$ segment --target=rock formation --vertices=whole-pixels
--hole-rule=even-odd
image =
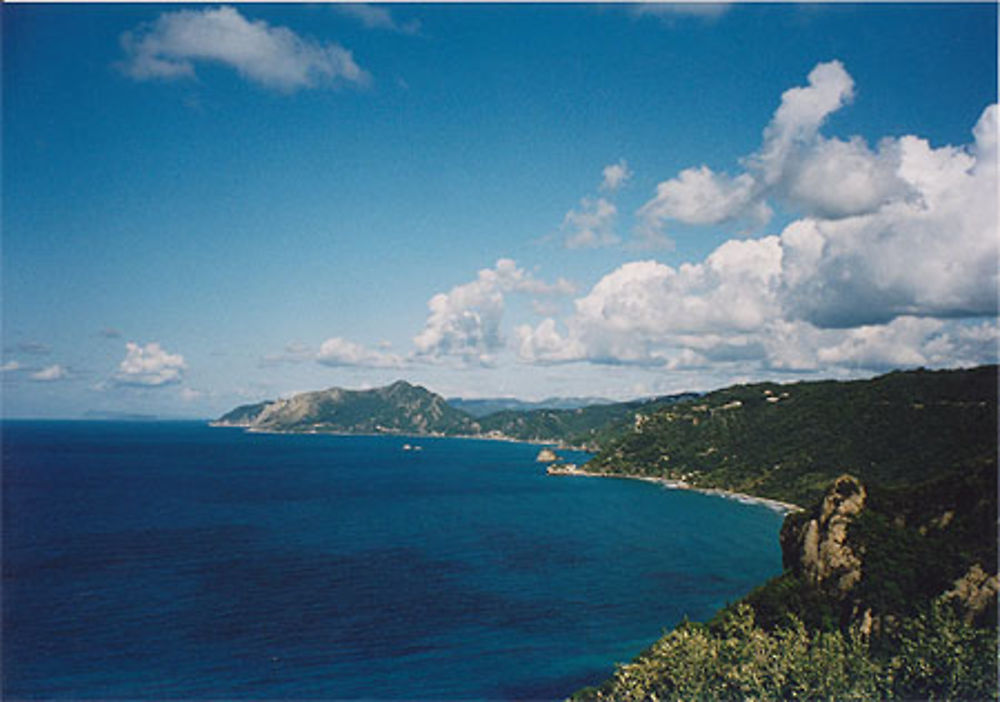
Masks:
[[[823,499],[817,511],[786,520],[781,532],[781,540],[785,567],[802,573],[810,584],[841,598],[862,578],[862,559],[852,549],[846,537],[851,521],[863,510],[867,494],[865,488],[856,478],[845,474],[836,480]]]

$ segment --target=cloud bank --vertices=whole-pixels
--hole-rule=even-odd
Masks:
[[[688,168],[657,186],[656,195],[639,210],[640,228],[661,237],[670,222],[708,226],[739,220],[764,225],[772,216],[771,201],[798,215],[777,235],[725,242],[701,262],[670,266],[652,260],[628,263],[605,275],[586,295],[574,301],[574,314],[560,322],[553,318],[516,328],[519,358],[530,363],[592,362],[646,364],[682,369],[723,362],[755,363],[764,368],[801,371],[833,366],[876,369],[920,365],[971,364],[996,360],[998,271],[997,202],[997,105],[987,106],[972,130],[973,139],[968,145],[935,147],[918,136],[886,137],[873,149],[862,138],[828,138],[819,131],[829,116],[852,101],[855,83],[839,61],[817,64],[805,85],[787,90],[765,130],[760,148],[741,160],[742,173],[718,173],[704,166]]]
[[[268,88],[289,92],[301,89],[347,84],[364,85],[370,81],[370,75],[356,63],[350,51],[333,42],[322,43],[299,35],[285,27],[275,27],[261,20],[249,20],[233,7],[175,11],[162,14],[154,21],[124,33],[119,40],[126,57],[118,65],[125,74],[136,80],[195,78],[195,64],[201,62],[225,65],[235,70],[244,78]]]

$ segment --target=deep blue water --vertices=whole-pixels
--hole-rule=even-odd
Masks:
[[[7,422],[3,426],[3,697],[112,698],[559,698],[602,679],[685,616],[701,620],[780,570],[779,515],[763,507],[627,480],[546,476],[531,445],[454,439],[262,435],[192,423]],[[401,451],[404,442],[420,444],[423,451]]]

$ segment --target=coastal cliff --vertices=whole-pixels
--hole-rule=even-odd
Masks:
[[[909,524],[883,496],[869,501],[867,488],[853,476],[841,475],[810,509],[788,515],[780,534],[785,572],[719,613],[707,624],[684,622],[598,687],[581,690],[572,699],[605,701],[707,699],[997,699],[997,589],[996,528],[983,528],[996,514],[996,475],[978,474],[957,491],[939,483],[939,500],[930,500],[918,489],[901,496],[911,504]]]
[[[780,535],[784,572],[704,623],[683,622],[600,686],[579,691],[574,700],[717,699],[997,699],[997,447],[997,368],[991,366],[959,371],[893,373],[867,382],[740,386],[652,415],[609,445],[578,473],[679,481],[689,487],[715,487],[793,501],[806,508],[787,514]]]

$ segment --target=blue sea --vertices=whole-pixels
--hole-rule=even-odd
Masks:
[[[533,445],[458,439],[251,434],[192,422],[133,423],[8,421],[3,423],[3,698],[280,699],[559,699],[588,684],[598,683],[684,617],[700,621],[780,571],[779,514],[767,508],[631,480],[547,476]]]

